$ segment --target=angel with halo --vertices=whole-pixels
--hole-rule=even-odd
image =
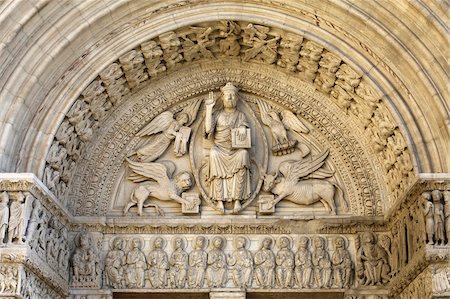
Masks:
[[[128,157],[136,155],[138,161],[143,162],[152,162],[159,158],[167,149],[175,138],[174,153],[176,157],[183,156],[187,151],[187,145],[190,135],[190,126],[195,120],[202,101],[200,98],[189,103],[184,109],[175,116],[173,112],[167,111],[164,112],[155,117],[150,123],[137,133],[137,137],[153,136],[148,144],[131,153]]]
[[[182,197],[184,191],[188,191],[193,185],[193,174],[187,171],[182,171],[175,175],[175,164],[170,161],[162,161],[158,163],[154,162],[149,163],[141,162],[136,162],[126,159],[132,172],[128,179],[136,183],[147,181],[147,182],[135,188],[131,194],[129,201],[122,212],[126,214],[132,206],[136,205],[138,209],[138,215],[142,216],[144,207],[154,207],[158,215],[163,215],[163,211],[156,204],[148,203],[147,200],[151,198],[158,199],[163,201],[174,200],[191,208],[195,205],[200,203],[196,201],[190,202]]]
[[[288,137],[287,130],[293,131],[299,134],[302,133],[308,134],[309,130],[295,114],[287,109],[280,112],[273,108],[267,103],[257,98],[257,103],[259,107],[262,122],[271,129],[273,140],[272,149],[273,155],[279,156],[292,153],[295,149],[296,144],[302,153],[302,157],[305,157],[310,151],[306,145],[302,144],[297,144],[297,140],[290,140]]]

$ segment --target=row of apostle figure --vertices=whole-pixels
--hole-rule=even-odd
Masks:
[[[292,252],[291,239],[285,236],[279,237],[277,241],[278,252],[273,252],[274,239],[270,237],[262,238],[259,248],[254,254],[248,250],[250,240],[243,236],[238,236],[233,239],[234,249],[231,253],[225,253],[226,239],[220,235],[212,237],[209,251],[204,250],[209,240],[203,236],[197,236],[192,242],[192,249],[190,253],[186,252],[186,241],[184,237],[176,236],[172,239],[173,251],[170,256],[164,251],[166,240],[162,237],[157,237],[153,240],[152,249],[146,256],[142,250],[143,245],[141,238],[132,238],[129,243],[129,251],[124,250],[126,242],[122,237],[113,238],[111,248],[105,259],[105,271],[106,283],[113,288],[142,288],[146,287],[157,288],[222,288],[227,286],[229,280],[237,288],[249,288],[253,287],[266,288],[328,288],[332,287],[341,288],[349,288],[353,282],[354,270],[353,263],[344,238],[339,236],[333,240],[334,250],[331,256],[327,248],[327,241],[323,237],[317,236],[313,237],[311,243],[309,238],[305,236],[300,237],[298,241],[298,249],[296,253]]]

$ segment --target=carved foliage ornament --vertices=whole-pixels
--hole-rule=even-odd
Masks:
[[[379,154],[380,161],[385,161],[385,176],[394,199],[400,196],[411,181],[413,168],[410,155],[404,138],[394,122],[385,104],[359,73],[354,70],[337,56],[316,43],[300,36],[277,29],[256,24],[223,20],[181,28],[161,35],[124,54],[115,62],[102,71],[99,75],[82,93],[65,117],[58,130],[47,156],[43,179],[46,185],[63,201],[76,164],[96,129],[112,108],[120,103],[125,95],[145,84],[148,80],[187,62],[199,60],[239,57],[244,62],[256,62],[268,65],[274,65],[288,73],[296,73],[302,80],[312,83],[319,90],[330,95],[335,102],[347,115],[359,118],[361,127],[371,136],[370,141]],[[273,142],[271,151],[282,154],[291,151],[295,146],[295,140],[286,139],[285,130],[298,130],[306,133],[300,122],[290,124],[289,110],[277,111],[261,103],[263,123],[271,125]],[[174,149],[180,155],[186,152],[185,141],[189,133],[185,130],[175,129],[179,136]],[[176,125],[173,118],[166,113],[168,124]],[[163,132],[170,130],[160,125]],[[180,116],[181,121],[187,116]]]

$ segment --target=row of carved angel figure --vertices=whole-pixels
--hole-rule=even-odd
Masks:
[[[146,287],[159,288],[222,288],[227,286],[229,279],[235,287],[244,288],[256,287],[261,288],[348,288],[353,284],[354,276],[354,267],[351,255],[347,248],[345,239],[339,236],[334,239],[334,251],[331,255],[327,248],[327,242],[325,238],[318,236],[313,237],[311,243],[310,238],[303,236],[299,238],[297,253],[292,250],[291,239],[285,236],[279,237],[277,241],[278,252],[273,251],[275,240],[271,237],[265,237],[261,239],[259,250],[253,253],[248,250],[250,241],[245,236],[238,236],[234,238],[234,250],[230,253],[225,253],[226,239],[220,236],[212,237],[209,251],[205,251],[209,239],[203,236],[199,236],[194,239],[192,245],[193,249],[190,253],[186,252],[186,241],[184,237],[177,236],[172,239],[173,251],[170,256],[164,251],[166,240],[162,237],[156,237],[153,242],[152,249],[146,256],[142,250],[142,240],[138,238],[129,239],[130,249],[125,252],[126,241],[119,236],[114,239],[110,250],[107,254],[105,260],[105,276],[107,285],[113,288],[142,288]]]

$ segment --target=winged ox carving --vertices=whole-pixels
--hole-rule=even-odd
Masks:
[[[348,204],[344,199],[342,190],[338,185],[322,179],[331,177],[335,172],[322,168],[329,154],[329,150],[326,150],[321,153],[308,159],[283,161],[279,164],[278,171],[274,174],[265,174],[263,177],[263,191],[271,192],[276,196],[268,202],[268,209],[270,209],[283,199],[290,201],[297,204],[310,205],[320,201],[329,213],[336,214],[336,207],[334,199],[336,190],[340,191],[344,209],[348,210]]]

